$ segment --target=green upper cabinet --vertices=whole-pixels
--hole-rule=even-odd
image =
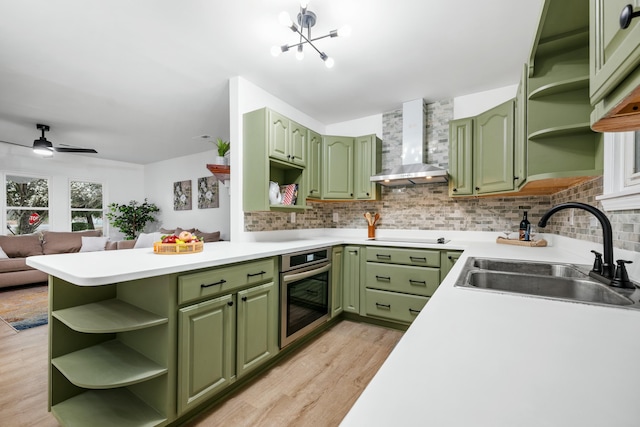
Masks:
[[[449,186],[449,193],[451,196],[458,195],[473,195],[473,128],[474,120],[470,118],[450,121],[449,125],[450,139],[449,137],[450,148],[449,175],[450,173]]]
[[[640,18],[633,19],[627,29],[621,29],[620,20],[622,12],[629,4],[634,12],[640,11],[640,0],[589,0],[590,21],[590,101],[595,108],[591,120],[595,130],[604,131],[631,130],[627,127],[631,122],[636,130],[640,121],[639,107],[640,103],[640,68]],[[613,118],[606,119],[609,115]],[[604,118],[602,122],[596,123]]]
[[[524,63],[521,79],[518,88],[515,103],[514,154],[514,186],[519,189],[526,183],[527,173],[527,111],[527,79],[528,67]]]
[[[450,178],[449,191],[451,196],[463,196],[498,193],[514,190],[514,115],[515,101],[511,100],[472,118],[454,120],[450,122]]]
[[[300,211],[306,209],[307,181],[305,166],[308,147],[309,130],[277,113],[266,108],[243,114],[243,149],[246,154],[243,158],[243,208],[244,212],[261,211]],[[288,184],[298,184],[298,198],[294,205],[271,204],[269,197],[270,181],[277,182],[280,186]]]
[[[322,186],[323,198],[328,199],[353,199],[354,195],[353,185],[354,155],[354,147],[355,143],[354,138],[350,137],[332,136],[324,136],[323,175],[323,181]]]
[[[373,200],[377,199],[380,186],[375,183],[370,181],[370,177],[381,170],[381,155],[382,151],[381,144],[381,140],[374,135],[369,135],[355,138],[355,153],[354,182],[355,198],[361,200]]]
[[[337,200],[376,200],[379,196],[379,185],[371,182],[370,177],[381,170],[381,159],[382,145],[381,140],[374,135],[366,135],[361,137],[325,136],[323,145],[321,198]]]
[[[477,194],[493,193],[514,190],[513,159],[514,127],[514,101],[511,100],[477,116],[474,132],[474,144],[476,148],[474,155],[474,189]]]
[[[282,115],[271,110],[267,110],[269,125],[269,129],[268,136],[269,156],[275,159],[293,163],[299,166],[305,166],[306,162],[307,142],[308,135],[306,128]]]
[[[323,139],[321,135],[310,130],[308,131],[309,151],[308,149],[309,156],[309,160],[306,168],[308,180],[308,197],[313,198],[321,198],[321,189],[323,172],[322,168],[323,164],[322,157],[323,159]]]

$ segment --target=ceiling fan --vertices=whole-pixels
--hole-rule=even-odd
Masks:
[[[93,153],[97,154],[97,151],[94,149],[74,147],[53,146],[51,142],[46,139],[45,132],[50,131],[50,125],[38,124],[35,126],[42,132],[42,136],[33,142],[33,151],[37,154],[48,157],[52,156],[54,151],[56,152],[79,153]],[[6,141],[0,141],[9,144],[25,147],[24,145]]]

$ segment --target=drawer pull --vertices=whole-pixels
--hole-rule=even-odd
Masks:
[[[376,254],[376,257],[380,259],[386,259],[390,260],[391,259],[391,255],[381,254]]]
[[[414,262],[418,262],[418,261],[422,262],[426,262],[427,261],[426,257],[418,257],[410,256],[410,260]]]
[[[385,304],[377,303],[377,302],[375,303],[377,308],[381,308],[385,309],[390,310],[391,307],[390,304]]]
[[[416,315],[420,313],[421,311],[422,310],[417,310],[409,308],[409,310],[410,314],[414,314]]]
[[[219,281],[214,283],[208,284],[201,284],[201,288],[206,288],[211,287],[217,285],[221,285],[227,282],[225,281],[227,280],[222,279]]]
[[[381,276],[375,275],[376,279],[380,281],[386,281],[390,282],[391,281],[391,277],[389,276]]]
[[[356,254],[357,256],[358,252],[357,250],[349,250],[349,253],[354,254]]]
[[[259,276],[260,275],[266,274],[266,272],[265,271],[261,271],[257,273],[247,273],[247,277]]]
[[[427,285],[426,281],[422,281],[412,280],[410,279],[409,281],[410,285],[424,286],[428,286]]]

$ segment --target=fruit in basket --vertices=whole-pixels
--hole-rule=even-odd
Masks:
[[[176,241],[178,237],[174,235],[163,236],[161,243],[173,244],[177,242]]]
[[[191,241],[193,236],[190,232],[187,231],[183,231],[179,233],[178,238],[180,240],[187,242]]]
[[[170,244],[177,244],[194,243],[199,242],[202,240],[197,236],[187,231],[183,231],[178,235],[168,235],[162,236],[161,243]]]

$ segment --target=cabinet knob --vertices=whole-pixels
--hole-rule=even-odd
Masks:
[[[619,20],[620,20],[620,29],[624,29],[628,28],[632,20],[636,17],[640,16],[640,11],[634,12],[632,4],[627,4],[629,5],[624,6],[621,12]]]
[[[230,301],[226,304],[229,306],[233,306],[233,301]]]
[[[457,192],[459,190],[457,188],[453,188],[452,190],[453,192]]]
[[[353,197],[353,193],[350,193],[350,196]]]
[[[514,178],[514,182],[515,181],[519,180],[519,177],[518,176],[514,176],[513,180]]]
[[[370,195],[370,193],[367,192],[366,195],[368,198]]]
[[[475,187],[475,190],[478,191],[481,189],[479,187]]]
[[[248,298],[245,296],[244,295],[241,299],[241,300],[246,302]]]

